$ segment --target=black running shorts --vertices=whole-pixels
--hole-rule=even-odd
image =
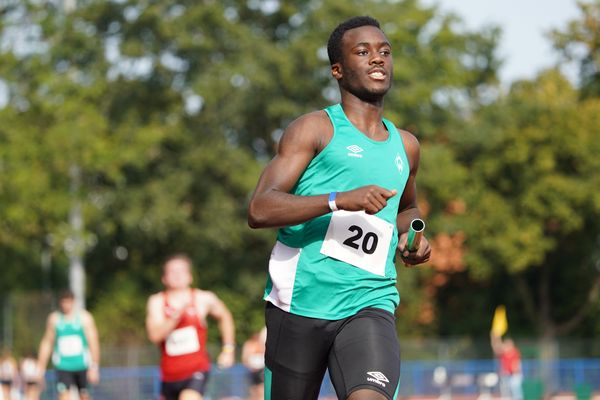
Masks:
[[[80,393],[87,393],[87,370],[73,371],[57,370],[57,377],[56,388],[58,393],[63,393],[69,390],[73,385],[77,388]]]
[[[186,389],[195,391],[203,395],[206,388],[206,385],[208,380],[209,372],[195,372],[190,378],[178,381],[161,382],[161,400],[178,400],[181,392]]]
[[[266,311],[267,338],[265,361],[270,374],[265,383],[266,400],[308,400],[317,399],[325,371],[329,368],[329,373],[338,398],[345,399],[353,392],[359,389],[370,389],[383,394],[390,400],[395,398],[398,386],[400,373],[400,351],[395,326],[395,318],[391,313],[377,308],[367,308],[350,317],[340,320],[327,320],[304,317],[288,313],[267,302]]]

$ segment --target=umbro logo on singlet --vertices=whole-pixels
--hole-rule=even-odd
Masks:
[[[351,145],[347,147],[346,147],[350,152],[349,151],[348,156],[360,158],[362,158],[362,154],[359,154],[364,151],[360,146],[356,145]]]
[[[369,377],[367,377],[367,381],[375,383],[383,387],[387,386],[386,385],[385,383],[389,383],[389,381],[387,377],[382,373],[378,371],[370,371],[372,372],[367,372],[367,375],[369,375]]]

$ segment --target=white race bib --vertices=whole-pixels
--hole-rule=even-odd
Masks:
[[[193,326],[186,327],[174,330],[168,337],[166,341],[165,348],[166,354],[170,356],[177,356],[197,352],[200,348],[200,344],[196,328]]]
[[[84,350],[83,343],[82,339],[80,335],[68,335],[64,336],[60,336],[58,339],[58,351],[60,355],[68,357],[77,356],[83,354]]]
[[[347,263],[377,275],[384,276],[391,241],[394,229],[393,225],[376,216],[367,214],[363,211],[355,212],[342,210],[333,212],[331,220],[320,251],[323,254]]]

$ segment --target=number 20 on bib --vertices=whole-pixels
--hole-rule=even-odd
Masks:
[[[325,255],[340,260],[377,275],[384,276],[386,264],[393,232],[393,225],[376,216],[366,214],[364,211],[354,212],[342,210],[333,212],[331,220],[320,251]]]

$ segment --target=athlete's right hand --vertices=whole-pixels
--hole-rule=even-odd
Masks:
[[[87,372],[87,376],[88,380],[90,383],[95,385],[99,383],[100,379],[99,370],[98,366],[94,365],[95,366],[90,366],[90,367]]]
[[[384,208],[387,204],[387,200],[397,194],[397,190],[389,190],[376,185],[369,185],[345,192],[339,192],[337,195],[336,202],[337,206],[340,210],[355,211],[360,211],[364,210],[367,214],[375,214]]]
[[[217,363],[220,368],[228,368],[232,366],[235,362],[235,353],[232,351],[222,351],[217,358]]]
[[[179,307],[175,307],[171,306],[165,309],[165,313],[168,318],[175,321],[179,321],[186,307],[186,305],[180,305]]]

